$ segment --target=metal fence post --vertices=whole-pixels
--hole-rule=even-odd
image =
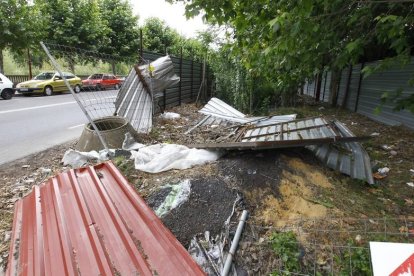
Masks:
[[[347,81],[345,92],[344,99],[343,97],[343,102],[341,104],[341,108],[345,108],[348,98],[350,84],[352,73],[352,65],[349,66],[349,71]]]
[[[325,101],[325,96],[326,88],[327,78],[328,72],[327,70],[325,74],[324,87],[323,92],[322,101],[325,102],[324,99]]]
[[[315,98],[316,102],[319,102],[320,98],[320,92],[322,83],[321,74],[322,73],[319,73],[317,74],[316,83]]]
[[[363,67],[364,69],[365,62],[362,62],[360,72],[360,74],[358,86],[357,94],[355,103],[354,112],[357,112],[358,104],[360,95],[361,85],[363,77],[363,72],[362,74]]]
[[[191,86],[190,90],[191,88],[190,98],[191,96],[191,102],[193,99],[193,76],[194,78],[193,73],[193,60],[191,60],[191,83],[190,88]]]
[[[183,49],[181,46],[180,51],[180,62],[179,73],[180,77],[179,88],[179,104],[181,107],[182,97],[182,74],[183,58]]]

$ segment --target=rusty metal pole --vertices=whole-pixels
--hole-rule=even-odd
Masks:
[[[30,50],[31,49],[27,48],[28,61],[29,71],[29,77],[31,80],[33,76],[32,75],[32,63],[31,59]]]

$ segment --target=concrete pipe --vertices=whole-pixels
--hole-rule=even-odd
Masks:
[[[108,116],[93,121],[99,130],[103,138],[107,144],[110,149],[118,149],[122,148],[122,144],[125,138],[125,134],[129,132],[133,137],[137,138],[137,133],[126,119],[122,117],[112,116]],[[98,151],[104,149],[104,148],[90,122],[85,127],[75,148],[79,151],[86,151],[86,152],[94,150]]]

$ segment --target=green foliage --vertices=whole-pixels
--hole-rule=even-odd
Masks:
[[[101,0],[99,6],[101,15],[103,22],[106,26],[107,30],[102,43],[99,47],[98,51],[115,57],[118,61],[121,57],[124,60],[133,59],[137,59],[137,54],[139,47],[139,40],[138,17],[133,15],[132,9],[128,1],[120,0]]]
[[[239,57],[240,61],[253,77],[260,76],[275,83],[276,91],[293,94],[297,92],[297,88],[302,84],[304,80],[327,70],[338,72],[349,64],[355,64],[362,60],[372,60],[396,56],[409,56],[414,40],[414,33],[412,28],[414,19],[413,9],[414,3],[375,1],[365,1],[319,0],[315,1],[305,0],[292,1],[288,0],[269,1],[265,0],[227,0],[221,1],[199,0],[170,0],[170,2],[185,2],[187,16],[192,16],[204,12],[205,19],[212,23],[228,26],[233,29],[231,46],[234,54]],[[333,94],[334,84],[331,89]]]
[[[39,42],[44,33],[42,26],[44,26],[44,21],[41,15],[40,8],[39,10],[40,5],[29,5],[26,0],[0,0],[0,72],[3,72],[3,50],[6,48],[10,48],[17,52],[21,53],[24,49],[29,47],[33,43]]]
[[[372,275],[371,263],[370,258],[370,253],[368,248],[357,246],[353,241],[349,241],[349,249],[343,249],[347,251],[345,251],[342,257],[338,256],[333,256],[336,263],[336,266],[340,267],[340,275],[344,276],[349,275]]]
[[[182,36],[175,30],[168,26],[165,21],[163,21],[157,18],[148,18],[142,27],[143,35],[143,45],[145,50],[158,53],[167,53],[176,56],[180,56],[182,47],[183,57],[192,59],[202,61],[208,48],[208,41],[205,45],[202,41],[208,36],[203,33],[199,34],[201,39],[186,38]]]
[[[293,232],[282,232],[280,233],[273,233],[270,239],[270,243],[271,247],[277,256],[281,259],[283,266],[282,270],[289,272],[300,272],[300,250],[299,245]],[[280,275],[276,271],[271,275]],[[289,275],[289,273],[285,273],[281,275]]]

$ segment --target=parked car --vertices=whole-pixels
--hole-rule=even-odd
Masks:
[[[118,78],[112,74],[108,74],[98,73],[99,74],[94,74],[90,75],[87,79],[83,80],[82,81],[82,85],[84,89],[102,90],[108,88],[113,88],[117,90],[120,88],[122,81]]]
[[[35,77],[31,80],[17,84],[16,91],[25,95],[37,94],[42,93],[47,96],[51,95],[55,92],[60,92],[69,91],[63,79],[58,72],[43,72]],[[80,93],[81,89],[82,82],[80,78],[71,73],[66,72],[62,72],[64,76],[68,81],[75,93]]]
[[[13,88],[13,82],[4,75],[0,73],[0,95],[2,99],[8,100],[12,98],[15,92]]]

